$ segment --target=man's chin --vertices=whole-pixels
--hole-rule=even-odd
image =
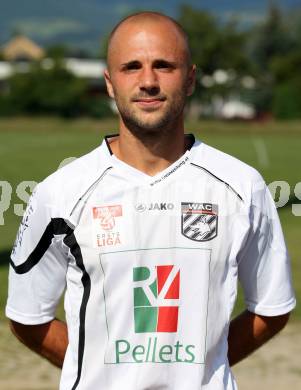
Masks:
[[[131,130],[147,133],[154,133],[160,131],[162,131],[162,128],[167,127],[170,121],[166,117],[156,118],[149,118],[135,117],[131,116],[133,117],[126,117],[128,118],[123,117],[123,120],[127,127]]]
[[[159,121],[142,121],[136,122],[135,126],[141,130],[139,131],[142,131],[146,133],[155,133],[163,130],[162,129],[162,128],[168,127],[168,121],[161,120]]]

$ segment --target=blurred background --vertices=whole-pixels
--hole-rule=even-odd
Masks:
[[[107,97],[103,75],[106,64],[105,56],[109,32],[122,17],[141,10],[152,10],[166,13],[179,21],[187,32],[190,40],[193,60],[198,66],[197,87],[186,108],[186,129],[205,142],[235,156],[257,168],[265,178],[277,205],[292,260],[294,282],[297,298],[301,298],[301,252],[300,243],[301,207],[301,0],[274,1],[254,0],[211,1],[207,0],[142,1],[60,0],[29,0],[25,1],[1,1],[0,24],[0,351],[0,390],[50,390],[58,388],[59,371],[37,357],[16,342],[9,332],[4,314],[7,291],[7,277],[9,254],[28,199],[36,183],[58,168],[63,160],[86,153],[98,145],[105,134],[116,132],[118,125],[115,106]],[[289,326],[273,341],[234,369],[241,389],[268,389],[281,390],[290,385],[297,390],[301,382],[300,354],[301,336],[301,309],[297,306]],[[236,313],[243,308],[243,298],[239,296]],[[57,316],[64,317],[61,306]]]

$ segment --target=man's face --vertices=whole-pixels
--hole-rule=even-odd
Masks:
[[[124,123],[139,130],[154,131],[173,125],[182,116],[186,97],[192,93],[194,85],[195,68],[188,65],[186,44],[183,38],[173,25],[167,22],[148,22],[142,25],[137,23],[128,23],[117,31],[112,40],[108,61],[109,69],[105,74],[109,95],[115,99],[119,112]]]

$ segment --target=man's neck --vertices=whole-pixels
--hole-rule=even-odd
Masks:
[[[184,129],[178,129],[170,134],[166,134],[159,132],[155,132],[138,138],[127,129],[123,128],[120,128],[120,136],[111,142],[110,146],[113,153],[117,158],[152,177],[165,169],[182,156],[189,147],[189,140],[185,140]]]

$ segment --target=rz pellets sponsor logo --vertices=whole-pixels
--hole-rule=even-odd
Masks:
[[[130,362],[141,363],[153,362],[166,363],[173,363],[180,362],[193,363],[195,360],[195,345],[185,345],[178,340],[170,344],[164,343],[159,339],[159,334],[164,333],[176,333],[178,328],[179,303],[180,293],[180,268],[174,265],[161,265],[154,267],[134,267],[133,272],[134,316],[134,328],[136,334],[155,333],[157,336],[142,337],[142,343],[136,344],[124,339],[120,339],[115,341],[116,363]],[[175,340],[174,335],[171,339]]]
[[[159,343],[158,337],[148,337],[143,344],[133,344],[124,339],[117,340],[115,343],[116,357],[116,363],[157,363],[195,363],[195,345],[183,345],[179,340],[172,344],[165,344]]]
[[[135,333],[156,332],[176,332],[178,324],[180,277],[180,272],[179,268],[173,265],[161,265],[154,268],[142,267],[137,267],[133,269],[134,297],[134,313]]]

